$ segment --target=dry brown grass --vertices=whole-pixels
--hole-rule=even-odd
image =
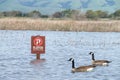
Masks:
[[[0,18],[0,29],[3,30],[45,30],[60,31],[91,31],[89,32],[96,31],[94,32],[98,31],[109,32],[109,31],[118,32],[120,31],[120,21],[118,20],[114,20],[98,21],[83,21],[67,20],[57,20],[43,19],[39,19],[23,18]]]

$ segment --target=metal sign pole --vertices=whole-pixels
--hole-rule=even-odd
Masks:
[[[36,58],[37,60],[40,59],[40,54],[36,54]]]

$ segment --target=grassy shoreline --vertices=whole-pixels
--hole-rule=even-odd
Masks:
[[[120,20],[107,20],[91,21],[86,21],[88,20],[84,21],[68,20],[54,20],[46,19],[42,19],[38,18],[40,19],[24,18],[0,18],[0,30],[37,30],[52,31],[80,31],[95,32],[120,32]]]

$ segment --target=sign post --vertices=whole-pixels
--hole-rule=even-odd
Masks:
[[[40,54],[36,54],[36,59],[40,59]]]
[[[45,52],[45,36],[32,36],[31,39],[31,52],[32,54],[36,54],[36,59],[40,59],[40,54],[44,54]]]

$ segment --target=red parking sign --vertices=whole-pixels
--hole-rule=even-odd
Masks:
[[[31,53],[40,54],[45,53],[45,36],[32,36],[31,39]]]

